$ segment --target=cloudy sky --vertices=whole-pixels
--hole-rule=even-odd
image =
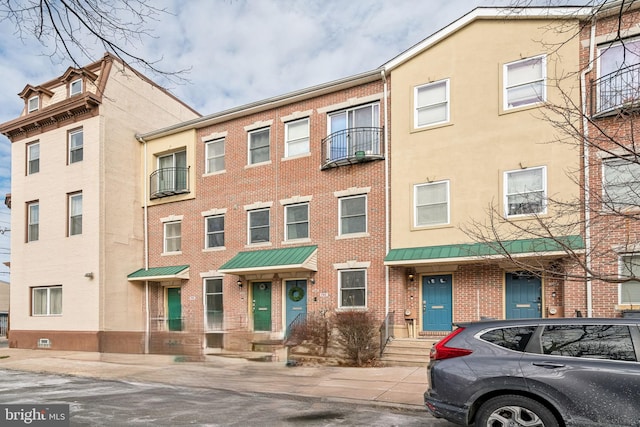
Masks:
[[[204,115],[374,69],[478,6],[505,6],[517,1],[481,0],[201,0],[151,0],[152,4],[165,8],[169,13],[159,15],[147,24],[153,36],[133,43],[132,50],[149,61],[157,61],[156,66],[165,71],[190,70],[184,77],[188,82],[171,81],[142,69],[143,73],[169,89],[182,100]],[[51,47],[44,47],[29,38],[20,39],[13,24],[0,18],[0,124],[16,118],[23,108],[23,102],[17,95],[27,84],[38,85],[62,74],[71,63],[48,57]],[[0,201],[10,190],[10,141],[0,135]],[[2,203],[0,207],[0,262],[9,261],[10,212]],[[9,280],[8,270],[0,264],[0,280]],[[104,50],[96,46],[93,59],[100,58]],[[15,3],[25,3],[33,0],[22,0]],[[93,62],[88,58],[83,65]]]

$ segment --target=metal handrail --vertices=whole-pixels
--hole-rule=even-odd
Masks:
[[[394,316],[395,312],[393,311],[387,314],[379,329],[380,343],[380,357],[381,357],[387,344],[390,340],[390,339],[394,337],[393,333],[394,325]]]
[[[357,127],[341,130],[333,133],[324,138],[321,142],[321,148],[323,155],[323,167],[328,167],[332,165],[349,164],[379,159],[383,157],[383,141],[384,129],[380,127]]]
[[[285,345],[297,345],[289,341],[291,340],[292,331],[296,331],[306,326],[306,313],[299,313],[294,319],[288,326],[285,332],[284,341]]]
[[[628,107],[632,106],[637,107],[640,105],[640,64],[635,64],[630,66],[621,68],[613,72],[592,81],[591,88],[591,109],[592,115],[600,114],[615,110],[622,107]]]
[[[150,194],[151,198],[164,197],[177,194],[188,193],[189,191],[189,181],[188,177],[189,167],[172,167],[170,168],[161,168],[151,173],[150,178]]]

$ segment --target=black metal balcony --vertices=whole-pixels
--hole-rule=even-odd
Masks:
[[[377,127],[359,127],[357,128],[351,128],[332,133],[322,140],[321,144],[321,148],[323,155],[322,169],[326,169],[340,166],[379,160],[384,158],[384,142],[383,137],[384,133],[383,128]]]
[[[591,87],[591,112],[592,116],[606,116],[616,114],[621,110],[636,109],[640,107],[640,64],[636,64],[631,66],[622,68],[604,76],[592,82]]]
[[[173,167],[171,168],[164,168],[154,171],[150,176],[150,198],[153,199],[171,196],[178,194],[189,193],[189,181],[188,176],[189,168],[179,167]]]

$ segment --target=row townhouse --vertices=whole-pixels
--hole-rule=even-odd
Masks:
[[[617,217],[601,206],[615,190],[637,181],[634,168],[614,157],[622,147],[593,147],[584,142],[598,130],[620,131],[631,148],[633,97],[639,82],[631,71],[620,79],[604,78],[620,65],[620,50],[631,70],[640,62],[635,48],[638,18],[635,9],[624,11],[623,31],[616,31],[615,2],[592,19],[591,8],[477,8],[373,71],[201,117],[144,79],[126,92],[95,100],[113,85],[91,90],[105,73],[122,85],[116,74],[94,65],[69,72],[52,82],[22,91],[26,109],[19,119],[0,125],[0,131],[13,141],[11,346],[201,355],[209,348],[249,350],[255,342],[281,342],[291,324],[311,315],[325,317],[352,310],[368,311],[395,337],[433,336],[449,332],[455,322],[492,317],[619,316],[638,302],[638,283],[618,278],[633,275],[638,235],[627,209],[634,200],[625,199]],[[163,102],[169,114],[134,115],[144,109],[127,110],[137,95],[153,108]],[[71,92],[77,72],[85,76],[82,108],[71,110],[65,103],[76,102]],[[602,101],[605,84],[619,92],[623,81],[630,86],[625,96]],[[115,128],[107,114],[112,101],[121,107]],[[577,107],[582,119],[563,113],[562,105]],[[81,128],[83,154],[75,153]],[[580,136],[566,137],[570,129],[577,129]],[[569,116],[569,126],[559,125]]]

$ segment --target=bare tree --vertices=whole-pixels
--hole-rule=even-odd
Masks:
[[[105,51],[113,54],[126,63],[137,66],[173,80],[184,80],[183,75],[187,70],[163,70],[157,65],[162,58],[152,60],[139,55],[135,47],[152,37],[151,25],[158,21],[159,16],[170,13],[164,8],[158,8],[149,0],[0,0],[0,23],[11,23],[14,27],[16,37],[23,41],[34,38],[47,50],[49,57],[71,62],[78,67],[88,59],[97,60]],[[103,51],[95,52],[91,49],[95,46],[100,46]]]

